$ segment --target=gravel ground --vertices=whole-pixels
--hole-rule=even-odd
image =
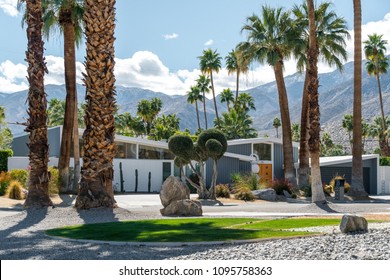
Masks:
[[[107,259],[140,259],[144,260],[175,259],[193,260],[218,259],[267,259],[271,260],[294,259],[303,259],[307,260],[316,259],[327,259],[331,260],[348,259],[354,260],[359,259],[390,259],[390,223],[375,224],[369,224],[370,229],[368,233],[341,235],[336,227],[329,227],[321,228],[326,234],[322,236],[255,242],[257,243],[168,247],[153,247],[122,245],[102,244],[54,239],[44,235],[44,230],[55,227],[77,224],[152,218],[161,218],[158,212],[130,211],[119,208],[113,210],[99,209],[84,211],[78,211],[72,207],[52,208],[37,210],[27,210],[15,215],[2,218],[0,226],[0,259],[90,259],[94,260]]]

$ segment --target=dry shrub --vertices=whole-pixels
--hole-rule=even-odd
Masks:
[[[18,181],[16,180],[12,180],[9,184],[9,185],[6,192],[6,196],[11,199],[22,200],[25,198],[24,195],[22,184]]]

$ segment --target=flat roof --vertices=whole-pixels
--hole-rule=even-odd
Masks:
[[[279,138],[269,137],[261,137],[257,138],[241,139],[232,140],[229,140],[228,143],[229,146],[232,145],[248,144],[257,143],[272,143],[283,144],[283,140]],[[299,143],[297,142],[293,142],[293,147],[295,147],[299,148]]]
[[[348,155],[346,156],[342,156],[324,157],[320,157],[320,166],[327,166],[337,164],[347,163],[352,162],[352,155]],[[362,159],[365,160],[374,159],[378,159],[379,161],[379,155],[375,154],[370,154],[368,155],[362,155]]]

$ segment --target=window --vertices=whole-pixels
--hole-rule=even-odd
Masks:
[[[272,161],[272,148],[271,144],[259,143],[255,144],[253,144],[253,151],[259,158],[259,160],[268,161]]]
[[[172,154],[166,149],[148,146],[139,145],[139,159],[158,159],[171,160],[174,158]]]
[[[117,149],[115,158],[132,159],[136,159],[136,144],[132,144],[120,142],[116,142]]]

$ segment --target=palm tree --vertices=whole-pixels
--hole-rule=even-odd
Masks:
[[[289,12],[286,12],[281,8],[274,9],[269,7],[263,6],[262,11],[262,19],[255,14],[247,18],[247,22],[241,30],[248,33],[247,41],[239,45],[239,49],[245,52],[247,56],[251,58],[250,61],[256,60],[262,63],[267,63],[273,67],[278,90],[282,125],[285,177],[289,181],[296,187],[296,182],[293,153],[290,116],[289,111],[287,94],[283,74],[283,62],[290,57],[295,46],[300,43],[299,35],[295,29],[295,23],[291,20]]]
[[[83,150],[84,152],[79,193],[76,200],[76,207],[79,209],[86,209],[98,207],[116,207],[116,202],[113,195],[113,188],[112,184],[113,176],[113,159],[116,153],[116,146],[114,141],[115,133],[115,123],[114,114],[116,110],[114,65],[115,63],[114,47],[115,13],[115,0],[100,1],[88,0],[84,0],[84,6],[85,10],[84,15],[84,21],[87,51],[85,66],[86,70],[84,77],[84,81],[86,88],[86,114],[85,119],[86,127],[83,137]]]
[[[276,133],[276,138],[279,138],[278,130],[281,125],[281,123],[280,119],[276,117],[275,119],[274,117],[273,124],[274,129],[275,127]]]
[[[254,99],[251,94],[247,93],[243,92],[245,93],[240,93],[238,97],[236,109],[238,111],[247,112],[252,109],[252,110],[256,110]]]
[[[236,75],[236,91],[234,103],[237,107],[237,103],[239,91],[239,84],[240,74],[243,73],[247,73],[249,69],[249,65],[245,59],[245,57],[241,55],[240,54],[238,49],[236,49],[228,53],[228,54],[225,58],[226,64],[226,68],[228,71],[228,75],[235,73]]]
[[[157,116],[161,110],[162,106],[162,102],[161,99],[157,98],[153,98],[150,100],[140,100],[137,107],[137,115],[143,120],[145,129],[146,135],[149,135],[153,126]]]
[[[366,69],[369,75],[374,75],[377,80],[379,97],[382,120],[383,131],[387,130],[383,105],[380,77],[381,74],[387,74],[387,69],[389,66],[388,59],[385,55],[386,51],[386,47],[387,41],[382,39],[382,35],[373,34],[368,36],[369,40],[364,41],[365,46],[364,47],[365,55],[367,60],[366,65]],[[390,156],[390,153],[386,134],[382,139],[383,142],[381,146],[385,149],[381,153],[385,156]]]
[[[252,118],[244,111],[238,111],[233,109],[229,112],[223,112],[220,125],[220,131],[223,132],[228,140],[239,139],[256,138],[258,135],[256,131],[252,126],[253,122]]]
[[[28,67],[27,71],[29,84],[28,101],[28,115],[27,126],[25,131],[29,133],[29,142],[28,146],[30,151],[29,158],[30,172],[28,186],[29,191],[25,203],[25,207],[46,207],[52,205],[48,190],[49,176],[48,169],[49,155],[49,151],[47,127],[47,110],[46,112],[47,103],[46,94],[44,90],[44,75],[47,70],[44,58],[44,46],[42,38],[42,9],[40,0],[32,1],[26,0],[26,7],[27,35],[28,47],[26,53],[26,60],[28,63]]]
[[[192,86],[189,92],[187,92],[187,102],[191,104],[194,104],[195,102],[196,109],[196,113],[198,126],[198,130],[201,130],[200,120],[199,115],[198,104],[198,100],[202,102],[203,101],[203,97],[200,92],[200,89],[196,86]]]
[[[351,188],[348,194],[353,197],[367,197],[367,193],[364,188],[363,179],[362,148],[362,127],[361,123],[362,119],[362,42],[361,38],[362,28],[361,0],[353,0],[354,14],[354,91],[353,114],[353,136],[352,159],[352,173]]]
[[[202,93],[203,95],[203,101],[205,124],[206,129],[208,129],[208,125],[206,109],[206,98],[205,94],[209,92],[210,88],[210,79],[204,75],[200,75],[198,79],[196,80],[197,84],[197,86]]]
[[[370,125],[369,126],[368,131],[368,135],[374,138],[377,138],[379,143],[379,145],[381,152],[381,156],[384,149],[383,145],[384,145],[383,137],[389,132],[383,132],[383,121],[382,117],[378,116],[372,121],[374,122]],[[390,127],[390,117],[388,116],[385,117],[386,127]]]
[[[328,2],[324,2],[315,8],[316,31],[317,47],[319,59],[331,66],[336,66],[341,72],[343,65],[341,60],[346,60],[347,56],[345,39],[350,37],[348,31],[346,21],[342,18],[338,17],[335,12],[330,10],[332,3]],[[308,105],[309,107],[307,86],[308,82],[308,71],[306,71],[302,97],[302,109],[301,114],[300,139],[298,183],[300,187],[309,186],[309,172],[310,168],[309,161],[309,149],[308,145],[309,135],[308,130],[309,126]],[[305,42],[304,48],[295,50],[297,59],[297,67],[301,73],[305,68],[308,69],[307,51],[309,46],[309,35],[308,10],[306,0],[301,6],[295,5],[292,11],[296,19],[297,24],[303,32],[302,34]]]
[[[308,61],[308,66],[307,70],[308,74],[308,85],[307,87],[309,99],[309,120],[310,124],[309,135],[309,149],[311,157],[311,180],[312,202],[315,203],[324,203],[326,200],[322,185],[320,165],[320,132],[321,128],[320,121],[319,97],[318,90],[319,85],[318,78],[318,57],[319,51],[317,46],[316,24],[314,4],[313,0],[307,0],[309,24],[309,38]]]
[[[353,116],[350,114],[345,114],[343,117],[342,123],[342,127],[347,131],[349,139],[349,142],[351,146],[351,151],[352,149],[352,141],[353,123]]]
[[[226,89],[223,89],[223,90],[220,95],[220,99],[221,103],[227,102],[227,106],[229,113],[231,110],[231,108],[230,103],[235,101],[233,93],[230,88]]]
[[[219,118],[216,100],[215,89],[214,85],[213,72],[218,73],[222,66],[221,67],[221,62],[222,58],[216,50],[212,52],[211,48],[203,51],[203,55],[199,57],[200,61],[200,69],[202,73],[207,74],[210,76],[211,88],[213,96],[214,106],[215,111],[217,120],[217,128],[219,123]]]

